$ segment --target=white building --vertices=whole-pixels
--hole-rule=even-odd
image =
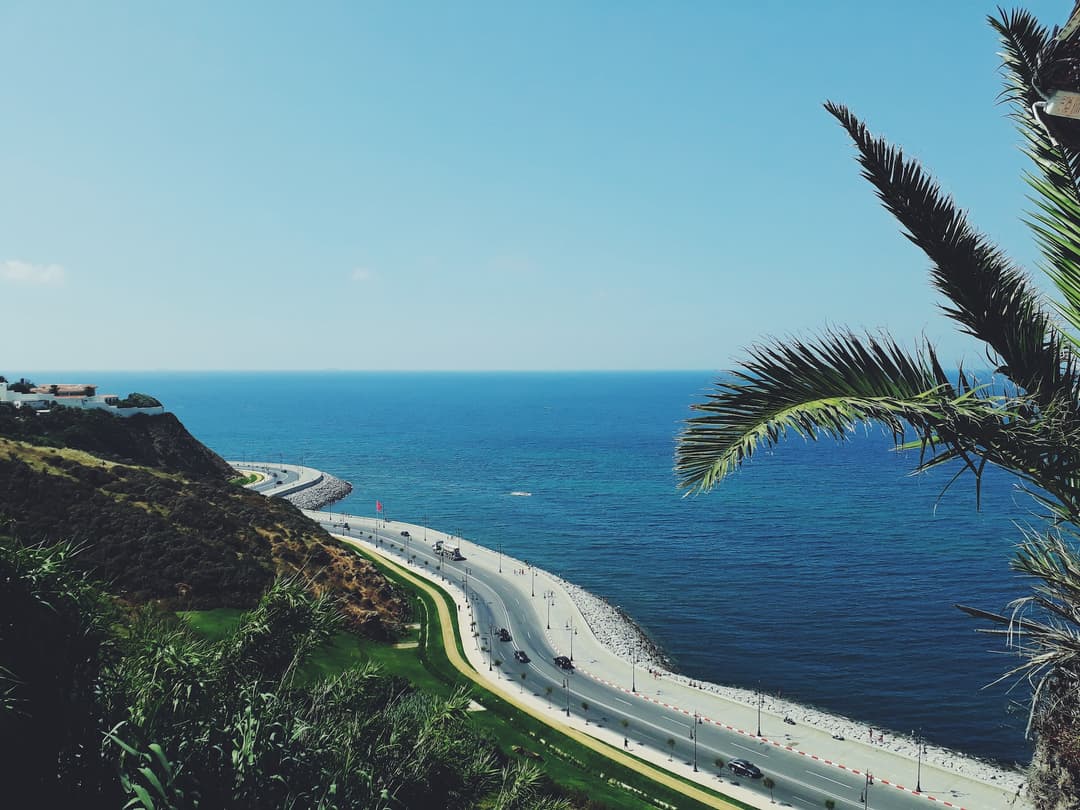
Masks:
[[[144,407],[119,407],[122,398],[114,394],[97,394],[97,386],[80,384],[67,384],[33,385],[24,380],[13,383],[8,382],[0,376],[0,403],[9,403],[18,408],[27,407],[39,411],[48,410],[57,405],[83,409],[99,409],[106,410],[115,415],[127,417],[138,413],[155,414],[164,413],[164,406]]]

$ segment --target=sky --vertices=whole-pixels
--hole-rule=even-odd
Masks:
[[[887,330],[907,346],[925,334],[949,361],[979,364],[979,350],[938,313],[925,257],[908,244],[859,173],[850,142],[822,105],[828,98],[848,105],[873,128],[921,160],[972,219],[1047,288],[1024,217],[1028,204],[1018,135],[1000,103],[999,46],[985,19],[996,4],[979,0],[859,1],[545,2],[53,2],[0,0],[0,374],[41,370],[440,370],[721,369],[733,367],[755,342],[840,328]],[[1046,23],[1063,23],[1072,2],[1034,0],[1025,6]]]

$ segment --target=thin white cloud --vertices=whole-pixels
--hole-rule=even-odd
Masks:
[[[51,286],[62,286],[66,280],[66,269],[58,264],[38,264],[17,260],[6,260],[0,263],[0,281],[16,284]]]
[[[351,275],[351,279],[355,282],[367,282],[372,280],[375,276],[374,272],[367,268],[363,267],[357,267],[352,270]]]

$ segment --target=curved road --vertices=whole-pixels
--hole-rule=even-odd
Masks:
[[[708,715],[722,711],[714,694],[689,692],[684,686],[651,677],[646,670],[603,651],[563,591],[541,573],[522,562],[431,529],[404,523],[305,511],[332,533],[351,539],[369,540],[377,551],[464,591],[475,635],[462,641],[484,651],[490,677],[502,680],[504,689],[528,691],[550,705],[550,713],[585,719],[590,726],[612,733],[634,754],[670,766],[681,774],[694,777],[695,748],[699,782],[724,792],[733,783],[743,788],[732,792],[763,807],[771,806],[769,793],[760,780],[737,777],[725,766],[719,778],[715,760],[748,759],[776,783],[772,796],[779,805],[801,808],[823,808],[827,798],[844,810],[922,810],[941,806],[974,810],[1022,810],[1028,806],[1006,790],[922,765],[922,793],[914,792],[917,764],[891,752],[860,746],[895,775],[898,768],[910,770],[904,787],[877,777],[871,785],[865,772],[801,751],[793,738],[803,730],[781,725],[776,716],[762,715],[763,738],[746,728],[741,730]],[[460,544],[466,560],[449,562],[433,552],[431,543],[437,539]],[[567,672],[552,662],[555,655],[572,655],[576,669]],[[260,489],[269,495],[292,481],[271,479]],[[273,465],[236,465],[257,471],[281,469]],[[509,643],[497,640],[500,628],[507,628],[513,637]],[[524,651],[531,661],[523,664],[514,659],[514,650]],[[847,754],[860,748],[849,740]],[[470,621],[461,622],[463,636]]]

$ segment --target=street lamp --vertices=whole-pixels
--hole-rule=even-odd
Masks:
[[[636,692],[636,658],[639,640],[635,639],[634,646],[632,650],[632,692]]]
[[[570,653],[569,658],[571,662],[574,660],[573,655],[573,638],[577,633],[576,629],[573,626],[573,617],[571,616],[565,628],[569,634],[569,639]]]
[[[695,710],[693,717],[693,724],[691,732],[691,737],[693,741],[693,768],[694,772],[698,772],[697,743],[697,738],[698,734],[697,725],[700,722],[698,713]]]
[[[563,685],[566,692],[566,714],[569,719],[570,713],[570,700],[569,677],[567,676],[563,678]]]
[[[536,572],[535,568],[530,566],[532,577],[532,581],[531,596],[535,598],[535,580]]]
[[[547,621],[546,626],[549,631],[551,629],[550,622],[550,611],[554,598],[554,592],[549,590],[543,594],[546,603],[547,615]]]
[[[863,806],[864,810],[869,810],[869,789],[873,786],[874,782],[873,774],[870,772],[866,772],[865,776],[864,789],[860,799]]]
[[[759,682],[758,691],[757,714],[757,735],[760,739],[762,735],[761,728],[761,710],[763,702],[763,694],[760,689],[760,684]]]
[[[502,571],[502,543],[497,543],[498,556],[498,571],[501,575]]]
[[[465,566],[464,571],[464,584],[465,598],[468,605],[470,602],[469,598],[468,583],[468,577],[471,572],[471,569]]]
[[[917,785],[915,791],[917,793],[921,793],[921,759],[924,747],[921,737],[917,736],[915,738],[917,746]],[[914,731],[911,733],[915,736]]]

